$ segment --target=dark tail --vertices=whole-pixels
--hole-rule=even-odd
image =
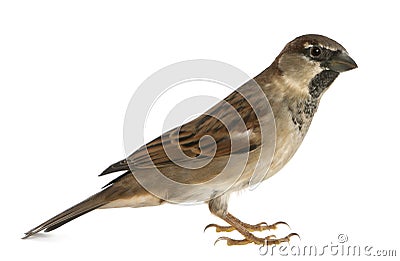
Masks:
[[[36,227],[25,233],[24,239],[29,237],[41,231],[48,232],[53,230],[71,221],[80,216],[100,207],[138,207],[159,205],[164,201],[159,198],[152,195],[139,184],[130,172],[126,172],[106,185],[103,190],[83,201],[52,218]],[[128,199],[125,203],[127,205],[120,204],[117,206],[105,206],[109,203],[120,200],[118,199]],[[135,206],[135,197],[139,198]],[[144,199],[140,199],[143,195]]]
[[[23,240],[41,231],[48,232],[53,230],[69,222],[82,215],[87,213],[110,202],[105,197],[106,193],[107,189],[100,191],[100,192],[77,204],[52,218],[36,227],[25,233]]]

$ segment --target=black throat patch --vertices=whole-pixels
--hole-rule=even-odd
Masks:
[[[315,76],[311,81],[309,85],[309,92],[312,97],[316,99],[320,97],[320,96],[333,82],[339,74],[339,73],[334,71],[328,70],[324,70]]]
[[[311,123],[312,119],[314,115],[317,110],[319,102],[321,95],[333,82],[340,73],[333,71],[329,70],[325,70],[316,75],[311,81],[309,85],[309,92],[311,97],[305,100],[301,100],[297,102],[291,106],[289,106],[289,110],[291,114],[293,123],[304,136]]]

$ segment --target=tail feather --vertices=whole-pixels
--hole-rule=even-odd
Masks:
[[[130,172],[126,172],[126,173],[115,179],[108,184],[106,186],[103,190],[57,215],[45,222],[25,233],[24,239],[29,237],[41,231],[48,232],[53,230],[97,208],[124,207],[134,207],[153,206],[161,204],[163,201],[146,191],[136,180]]]
[[[49,232],[77,218],[95,209],[96,209],[101,206],[101,205],[99,206],[95,206],[91,208],[80,213],[77,213],[69,217],[62,221],[55,223],[57,224],[51,225],[44,230],[44,232]]]
[[[67,223],[80,216],[100,207],[110,202],[105,199],[104,194],[104,190],[98,193],[79,203],[57,215],[47,221],[32,229],[25,233],[24,239],[29,237],[41,231],[48,232],[53,230]]]

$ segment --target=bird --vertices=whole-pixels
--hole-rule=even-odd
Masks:
[[[280,224],[287,224],[281,221],[270,225],[264,222],[253,225],[243,222],[228,211],[229,196],[250,186],[254,176],[260,182],[266,180],[281,170],[293,156],[301,144],[308,130],[319,105],[321,98],[340,73],[359,67],[341,44],[325,36],[316,34],[307,34],[298,37],[288,43],[270,65],[251,80],[245,83],[200,116],[178,127],[171,129],[138,149],[124,159],[113,164],[104,170],[99,176],[117,172],[123,173],[103,187],[101,191],[28,231],[23,238],[28,238],[41,231],[49,232],[93,210],[103,208],[156,206],[166,203],[177,203],[199,201],[207,204],[210,212],[228,224],[226,225],[209,224],[206,228],[215,228],[216,232],[229,232],[235,230],[241,234],[242,238],[219,237],[216,242],[225,240],[227,245],[244,245],[252,243],[259,245],[275,245],[289,241],[291,237],[299,235],[295,232],[279,239],[273,236],[262,237],[256,236],[252,232],[274,229]],[[155,177],[154,171],[177,183],[190,186],[168,187]],[[224,168],[229,164],[232,157],[236,159],[229,168]],[[168,153],[178,148],[181,153]],[[261,158],[264,151],[268,158]],[[206,136],[212,139],[201,140]]]

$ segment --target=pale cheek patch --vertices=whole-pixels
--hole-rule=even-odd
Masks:
[[[301,55],[295,54],[284,54],[280,59],[278,65],[283,73],[282,77],[286,84],[291,90],[291,91],[300,93],[302,95],[308,95],[309,93],[308,87],[312,79],[323,70],[317,62],[312,61]]]

